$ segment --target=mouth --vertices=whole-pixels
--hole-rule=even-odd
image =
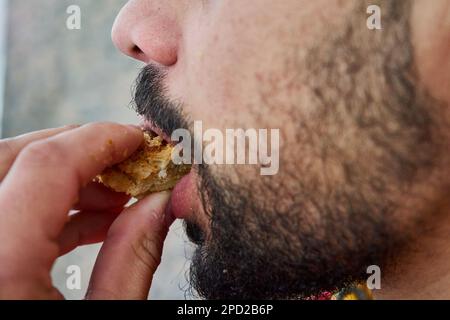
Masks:
[[[173,216],[178,219],[185,219],[190,217],[194,213],[196,205],[195,192],[196,185],[195,182],[195,177],[193,167],[191,171],[178,182],[173,189],[169,207],[168,209]],[[176,143],[160,128],[152,121],[148,119],[142,119],[139,126],[145,131],[162,138],[165,143],[172,145]]]
[[[145,131],[157,136],[161,137],[167,144],[172,144],[173,146],[174,142],[171,139],[167,133],[166,133],[156,125],[153,121],[146,119],[142,119],[140,123],[140,127]]]

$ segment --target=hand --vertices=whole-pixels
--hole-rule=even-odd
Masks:
[[[41,131],[11,139],[0,140],[0,299],[63,299],[62,295],[52,286],[50,275],[51,268],[57,258],[81,245],[104,241],[93,272],[86,299],[146,299],[153,275],[160,261],[163,243],[169,227],[173,220],[165,215],[165,207],[171,194],[167,192],[153,195],[128,208],[124,208],[129,199],[126,195],[114,193],[91,180],[107,167],[123,160],[142,143],[143,135],[137,127],[106,123],[99,123],[78,127],[74,126]],[[69,217],[70,210],[78,211]]]

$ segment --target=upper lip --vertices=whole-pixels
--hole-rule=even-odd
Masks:
[[[172,143],[171,139],[168,134],[167,134],[152,121],[151,120],[143,119],[140,124],[141,127],[146,131],[150,131],[154,133],[162,138],[168,143]]]

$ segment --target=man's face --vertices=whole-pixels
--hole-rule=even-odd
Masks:
[[[138,79],[135,96],[136,110],[169,135],[180,126],[192,129],[192,121],[203,121],[203,130],[214,128],[224,131],[228,128],[280,129],[280,169],[276,176],[261,176],[259,166],[197,165],[174,191],[171,205],[175,216],[185,218],[188,235],[199,245],[191,267],[191,284],[205,298],[281,298],[302,297],[337,288],[363,277],[369,265],[380,265],[414,233],[434,195],[429,183],[435,172],[441,151],[436,142],[439,138],[438,107],[420,86],[415,73],[410,27],[411,1],[378,1],[383,9],[383,32],[371,31],[366,26],[368,4],[359,1],[255,0],[210,0],[168,1],[132,0],[124,7],[115,24],[113,38],[117,46],[127,54],[148,64]]]

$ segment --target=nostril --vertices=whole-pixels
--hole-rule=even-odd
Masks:
[[[135,44],[131,50],[132,53],[137,56],[141,55],[144,52],[136,45]]]

